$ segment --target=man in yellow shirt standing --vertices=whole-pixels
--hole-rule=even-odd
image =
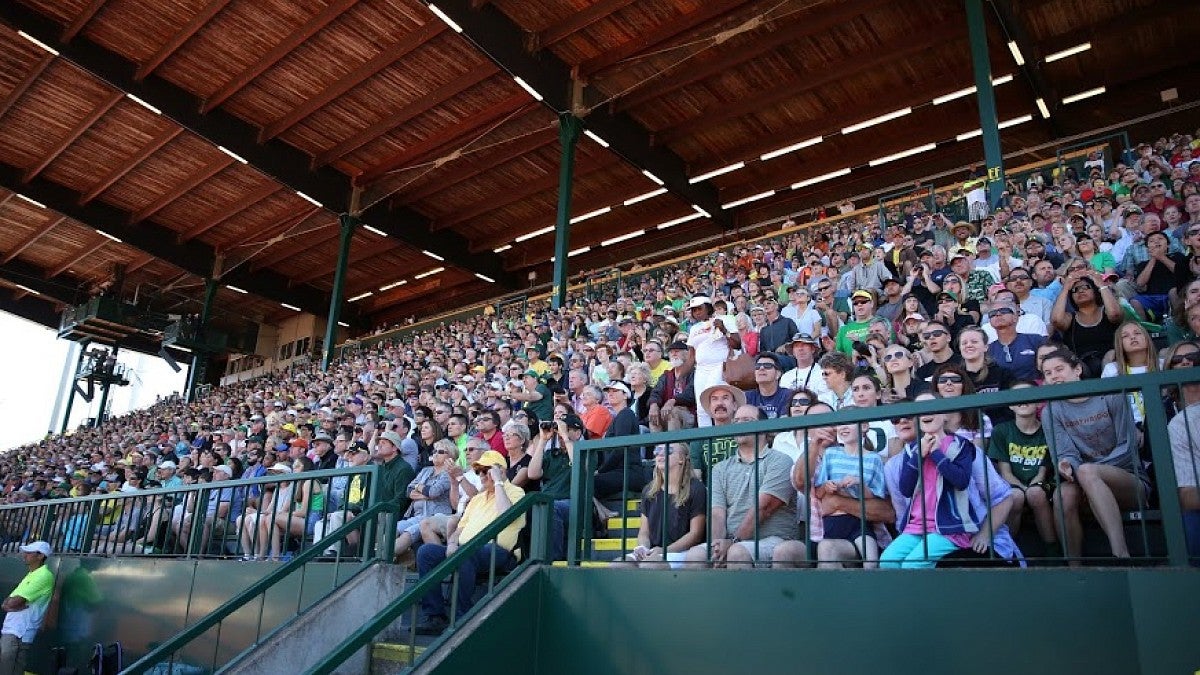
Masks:
[[[0,675],[19,675],[23,673],[28,650],[41,626],[51,601],[54,589],[54,577],[46,563],[52,549],[46,541],[35,541],[18,548],[29,571],[11,594],[0,605],[0,609],[7,612],[0,630]]]
[[[454,532],[449,535],[446,546],[438,544],[423,544],[417,551],[417,568],[421,578],[426,577],[434,567],[456,552],[459,546],[470,541],[524,496],[524,490],[508,481],[506,476],[507,462],[503,455],[493,450],[486,450],[472,464],[472,468],[481,479],[482,486],[468,504]],[[522,516],[517,518],[498,535],[495,541],[482,546],[459,566],[460,577],[456,606],[458,618],[470,610],[476,577],[479,572],[488,570],[493,560],[497,571],[507,571],[516,563],[512,551],[526,519]],[[447,628],[446,605],[440,586],[426,594],[421,603],[424,619],[416,628],[416,633],[424,635],[438,635]]]

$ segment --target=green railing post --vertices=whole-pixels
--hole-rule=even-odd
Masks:
[[[580,452],[576,443],[574,456],[571,464],[572,480],[571,479],[569,522],[565,524],[565,528],[567,537],[566,546],[567,561],[569,566],[577,566],[580,561],[580,538],[583,533],[581,523],[581,508],[587,476],[585,454]]]
[[[965,0],[970,46],[985,157],[988,203],[990,209],[995,209],[1000,202],[1004,186],[1003,154],[1001,148],[986,29],[984,18],[983,0]]]
[[[1187,546],[1183,527],[1182,510],[1178,493],[1178,482],[1175,473],[1165,411],[1161,403],[1161,389],[1157,386],[1141,388],[1144,403],[1146,440],[1150,445],[1154,465],[1160,468],[1156,472],[1156,484],[1169,561],[1172,566],[1184,567],[1188,565]],[[1134,461],[1139,461],[1135,454]]]
[[[561,147],[558,202],[555,233],[555,259],[553,271],[553,289],[551,295],[552,308],[558,310],[565,304],[568,285],[568,264],[571,198],[573,186],[574,163],[577,141],[582,130],[582,122],[571,113],[561,113],[559,117],[559,134]]]
[[[206,279],[201,312],[196,331],[192,338],[201,344],[193,352],[192,361],[188,373],[184,393],[185,401],[191,403],[194,399],[197,387],[201,384],[200,380],[206,370],[205,363],[209,357],[207,351],[202,348],[206,343],[205,337],[209,319],[217,288],[217,280],[211,277]]]
[[[351,243],[355,227],[359,224],[359,218],[355,215],[344,213],[339,215],[340,235],[337,261],[334,272],[333,287],[331,293],[330,305],[322,353],[321,370],[326,371],[329,367],[338,330],[338,323],[342,308],[346,273]]]

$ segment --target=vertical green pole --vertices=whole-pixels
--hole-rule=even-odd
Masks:
[[[1166,432],[1168,421],[1162,405],[1145,405],[1145,427],[1154,465],[1161,467],[1155,477],[1170,566],[1183,568],[1188,566],[1187,544],[1183,528],[1182,507],[1178,493],[1178,478],[1172,465],[1170,438]],[[1161,399],[1160,387],[1142,387],[1141,391],[1144,401],[1155,402]]]
[[[68,427],[73,406],[79,374],[81,370],[86,354],[87,348],[90,343],[87,340],[80,343],[79,353],[74,374],[70,386],[66,406],[59,433],[64,436]]]
[[[339,215],[339,220],[341,228],[337,262],[334,277],[325,337],[323,348],[321,366],[323,371],[327,370],[333,354],[344,291],[344,286],[352,237],[355,228],[359,223],[358,217],[347,213]]]
[[[984,148],[989,208],[993,209],[999,204],[1004,187],[1003,157],[1001,149],[986,30],[984,19],[983,0],[965,0],[970,46]]]
[[[98,411],[94,419],[94,427],[98,428],[104,423],[106,416],[106,409],[112,382],[111,378],[112,374],[110,373],[106,375],[101,388],[101,397]],[[110,354],[115,358],[120,347],[114,343]],[[115,373],[115,364],[113,373]]]
[[[551,300],[553,309],[557,310],[565,303],[567,290],[567,267],[569,248],[569,227],[575,152],[578,138],[581,132],[581,124],[579,119],[570,113],[562,113],[559,117],[559,132],[561,149],[559,183],[559,192],[555,236],[555,260],[553,274]]]
[[[206,343],[205,337],[217,288],[217,279],[208,277],[205,281],[205,287],[201,311],[194,338],[198,345],[194,350],[185,388],[185,398],[186,402],[192,402],[196,388],[201,385],[209,354],[199,346]]]

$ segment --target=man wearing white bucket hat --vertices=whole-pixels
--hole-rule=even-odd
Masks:
[[[730,326],[719,317],[714,317],[714,308],[711,298],[701,295],[696,295],[690,300],[688,307],[693,323],[690,329],[687,344],[690,350],[691,357],[695,365],[693,387],[698,401],[701,393],[713,385],[724,383],[723,366],[731,351],[741,349],[741,341],[736,329],[736,325]],[[698,427],[712,426],[711,418],[702,407],[697,407]]]

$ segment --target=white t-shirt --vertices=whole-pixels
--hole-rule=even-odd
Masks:
[[[804,388],[809,389],[819,397],[828,392],[829,389],[823,377],[821,367],[815,363],[807,368],[794,368],[784,373],[780,380],[780,386],[789,388],[794,391]]]
[[[723,318],[714,318],[697,324],[691,327],[686,345],[694,349],[696,364],[698,368],[719,366],[729,358],[729,346],[725,335],[714,327],[714,321],[722,320],[731,335],[737,332],[736,323],[731,324],[733,318],[729,316],[729,321],[723,321]]]

